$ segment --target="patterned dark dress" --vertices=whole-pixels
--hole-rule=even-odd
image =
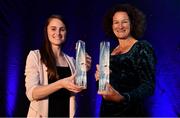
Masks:
[[[101,109],[100,114],[100,116],[113,117],[117,117],[142,116],[146,116],[146,115],[143,108],[143,100],[147,97],[153,94],[154,90],[155,80],[155,65],[156,61],[155,56],[153,49],[150,44],[146,41],[137,41],[131,48],[127,53],[116,55],[111,56],[110,59],[110,68],[112,71],[110,74],[110,83],[114,88],[116,90],[126,98],[125,102],[121,103],[117,103],[109,101],[102,99]]]
[[[60,89],[60,90],[54,93],[49,96],[49,117],[69,117],[69,104],[70,92],[66,89]],[[70,76],[71,76],[71,72],[69,67],[57,67],[57,71],[59,75],[60,79]],[[57,80],[49,80],[51,79],[48,80],[49,84],[54,82]]]

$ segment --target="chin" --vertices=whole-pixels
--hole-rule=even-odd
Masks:
[[[124,40],[128,38],[128,36],[122,36],[124,37],[120,36],[122,37],[116,37],[119,39],[123,39],[121,40],[125,39]]]

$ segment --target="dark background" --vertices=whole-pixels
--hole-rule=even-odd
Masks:
[[[0,116],[26,116],[28,110],[29,102],[25,95],[24,76],[24,70],[26,57],[30,50],[39,49],[42,43],[43,25],[48,16],[52,14],[60,14],[65,18],[68,24],[68,35],[66,44],[64,48],[64,52],[75,57],[75,44],[78,39],[82,40],[86,42],[86,46],[87,52],[91,55],[93,62],[92,68],[88,73],[88,86],[87,90],[77,95],[78,108],[76,116],[82,116],[97,117],[98,115],[101,98],[96,93],[94,74],[95,70],[95,66],[98,62],[99,56],[99,43],[103,40],[108,40],[104,35],[102,27],[102,23],[103,17],[108,9],[109,9],[114,5],[120,3],[129,3],[135,6],[144,12],[147,18],[147,29],[143,38],[151,43],[155,50],[158,61],[156,76],[156,90],[154,95],[147,101],[146,106],[151,117],[159,116],[163,117],[167,116],[172,117],[176,117],[180,116],[180,61],[180,41],[179,37],[180,31],[180,0],[111,0],[107,1],[103,0],[91,0],[87,1],[83,0],[0,0]],[[115,41],[111,41],[112,47]]]

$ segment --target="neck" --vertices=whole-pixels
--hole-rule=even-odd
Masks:
[[[130,36],[125,39],[118,39],[119,43],[119,46],[123,48],[124,47],[125,47],[129,44],[130,44],[134,41],[136,40],[132,37]]]
[[[63,56],[63,54],[60,46],[52,46],[52,50],[56,59],[59,57]]]

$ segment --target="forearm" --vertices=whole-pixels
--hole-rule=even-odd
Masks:
[[[57,81],[48,85],[44,85],[35,87],[32,93],[33,98],[34,100],[38,100],[43,99],[47,97],[51,94],[62,88],[63,88],[61,84],[61,80]]]

